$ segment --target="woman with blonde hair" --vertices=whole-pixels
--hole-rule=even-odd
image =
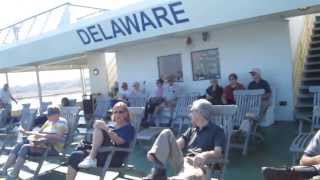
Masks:
[[[127,105],[122,102],[118,102],[113,106],[112,113],[112,118],[111,118],[114,123],[113,125],[107,125],[103,120],[98,120],[94,123],[94,127],[92,141],[92,147],[90,151],[84,150],[74,151],[71,155],[69,159],[69,163],[67,176],[67,180],[71,180],[75,179],[78,169],[82,168],[103,167],[108,156],[110,152],[105,152],[99,153],[98,150],[101,146],[113,146],[125,148],[128,148],[130,144],[134,138],[135,134],[135,130],[130,121],[130,117]],[[116,152],[112,158],[110,166],[113,167],[120,167],[128,155],[128,152]]]

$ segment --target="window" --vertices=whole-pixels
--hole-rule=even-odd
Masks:
[[[193,79],[194,81],[203,80],[214,79],[218,79],[221,77],[220,74],[219,54],[219,53],[217,48],[213,49],[203,50],[191,52],[192,67],[193,75]]]
[[[174,54],[170,55],[164,56],[159,56],[158,59],[158,65],[159,77],[163,79],[165,79],[168,77],[172,77],[176,80],[174,81],[178,81],[182,82],[183,80],[182,63],[181,58],[181,54]]]

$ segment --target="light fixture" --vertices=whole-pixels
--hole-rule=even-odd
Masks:
[[[91,71],[94,73],[92,74],[96,76],[99,75],[99,69],[97,68],[95,68]]]
[[[191,45],[192,43],[192,39],[189,35],[189,37],[187,37],[186,42],[187,45]]]
[[[209,32],[202,32],[202,39],[204,42],[208,41],[208,40],[210,36]]]

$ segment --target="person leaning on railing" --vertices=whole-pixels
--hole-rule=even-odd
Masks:
[[[60,108],[52,106],[47,109],[48,115],[48,119],[39,131],[27,131],[20,129],[21,133],[22,133],[29,138],[23,140],[24,141],[15,145],[8,158],[1,170],[1,175],[7,175],[7,179],[14,179],[18,176],[19,172],[23,165],[27,156],[28,155],[32,155],[41,156],[45,152],[46,148],[43,143],[39,142],[47,141],[52,142],[53,145],[47,154],[53,156],[58,154],[63,151],[64,142],[65,138],[65,134],[68,133],[68,129],[67,120],[60,118]],[[7,174],[7,169],[12,166],[13,164],[13,170]]]
[[[193,102],[191,109],[191,116],[193,127],[189,128],[180,138],[176,139],[172,131],[168,129],[163,130],[156,139],[152,147],[147,153],[147,157],[154,165],[149,176],[142,178],[145,180],[167,180],[165,165],[168,160],[170,160],[177,174],[177,175],[168,179],[202,179],[205,177],[205,173],[202,168],[203,168],[207,159],[222,158],[225,145],[225,137],[224,130],[210,121],[211,116],[212,106],[210,102],[204,99],[201,99]]]

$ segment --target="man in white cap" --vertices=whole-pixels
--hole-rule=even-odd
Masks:
[[[200,180],[204,179],[205,174],[202,169],[207,159],[220,158],[223,156],[223,152],[225,145],[225,137],[223,129],[211,122],[211,118],[212,106],[210,102],[204,99],[200,99],[193,102],[191,109],[191,119],[193,127],[186,130],[180,138],[176,139],[171,130],[167,129],[162,131],[155,141],[152,147],[148,152],[147,157],[154,165],[149,175],[142,179],[147,180],[167,180],[166,174],[165,165],[169,159],[177,175],[168,179],[182,179],[186,180],[193,179]]]
[[[250,73],[253,79],[254,80],[250,82],[248,86],[248,89],[263,89],[265,90],[265,94],[263,95],[262,100],[261,110],[260,119],[264,116],[270,104],[270,101],[272,93],[269,83],[261,77],[261,70],[258,68],[254,68],[248,73]]]

